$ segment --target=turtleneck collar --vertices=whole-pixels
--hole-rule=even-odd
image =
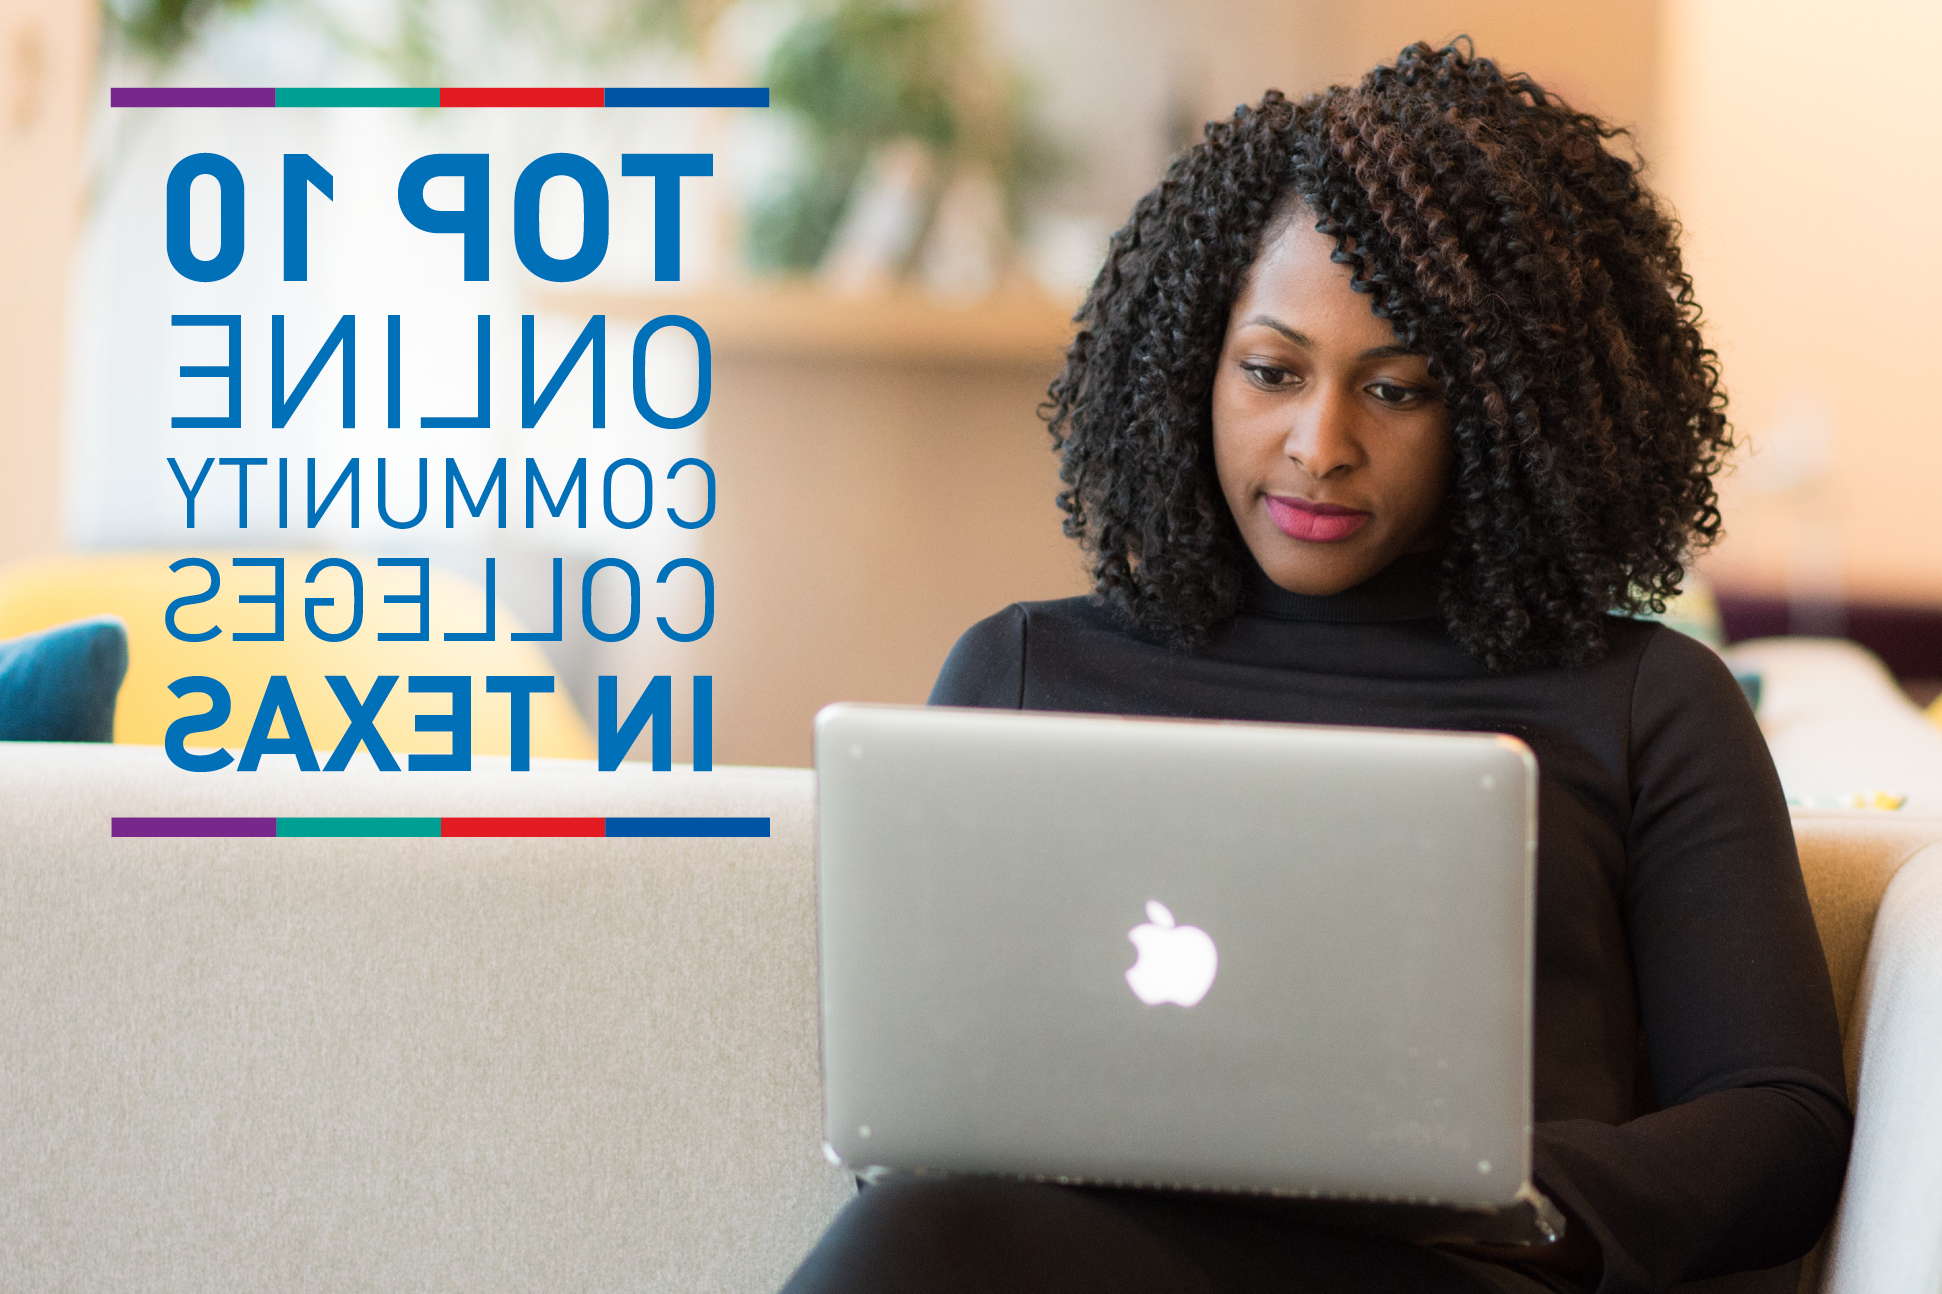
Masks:
[[[1433,553],[1401,555],[1387,567],[1360,584],[1333,595],[1317,596],[1290,592],[1275,585],[1250,557],[1247,563],[1244,613],[1285,621],[1349,623],[1401,622],[1441,617],[1437,602],[1438,556]]]

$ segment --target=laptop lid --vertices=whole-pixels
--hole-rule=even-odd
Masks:
[[[1070,1182],[1178,1187],[1529,1211],[1536,764],[1525,745],[1505,736],[836,704],[817,716],[822,1026],[827,1152],[853,1170],[994,1173]]]

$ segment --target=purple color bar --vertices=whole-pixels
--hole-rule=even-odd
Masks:
[[[275,88],[181,87],[116,87],[111,89],[111,107],[275,107]]]
[[[277,818],[271,817],[113,817],[112,822],[112,837],[180,838],[277,837]]]

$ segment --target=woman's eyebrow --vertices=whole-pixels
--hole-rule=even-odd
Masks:
[[[1270,316],[1257,315],[1245,321],[1248,326],[1265,326],[1275,331],[1292,343],[1306,349],[1315,349],[1315,342],[1311,337]],[[1399,345],[1385,345],[1367,349],[1361,352],[1359,358],[1368,359],[1420,357],[1420,353]]]
[[[1283,336],[1292,343],[1307,349],[1313,349],[1315,345],[1313,339],[1301,332],[1270,316],[1257,314],[1246,322],[1250,326],[1258,325],[1270,328]]]

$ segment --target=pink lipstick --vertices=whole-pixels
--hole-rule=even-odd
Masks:
[[[1299,540],[1324,543],[1338,542],[1356,533],[1371,517],[1369,512],[1287,496],[1268,496],[1265,501],[1273,523],[1284,533]]]

